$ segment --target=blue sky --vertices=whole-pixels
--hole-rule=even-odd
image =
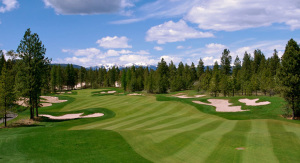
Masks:
[[[193,61],[196,65],[201,57],[206,65],[210,65],[219,60],[223,50],[228,47],[234,59],[238,55],[241,59],[246,51],[252,54],[255,49],[261,49],[266,57],[270,57],[275,49],[279,50],[279,55],[283,54],[286,43],[291,37],[300,42],[300,0],[288,0],[280,1],[266,0],[174,0],[56,0],[0,0],[0,49],[4,51],[16,50],[27,28],[31,28],[32,32],[37,33],[47,49],[46,57],[52,58],[52,63],[71,63],[86,66],[98,66],[107,64],[128,65],[132,64],[155,65],[163,57],[168,62],[172,59],[176,64],[181,61],[190,65]]]

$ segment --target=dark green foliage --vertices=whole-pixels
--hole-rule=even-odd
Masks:
[[[32,34],[30,30],[31,29],[27,29],[22,40],[21,40],[17,50],[19,56],[22,60],[22,65],[20,65],[22,68],[21,73],[26,77],[18,81],[26,83],[20,85],[24,87],[19,89],[23,96],[29,98],[29,106],[31,113],[30,119],[34,119],[34,109],[36,109],[36,116],[38,116],[38,111],[40,100],[41,91],[43,84],[43,78],[45,78],[48,73],[44,73],[47,71],[47,65],[49,65],[50,61],[49,59],[45,57],[46,49],[40,40],[38,35],[36,33]]]
[[[198,79],[201,77],[205,70],[204,63],[201,58],[200,58],[197,68],[197,75]]]
[[[13,69],[12,61],[10,60],[8,60],[5,64],[5,59],[4,62],[1,73],[0,78],[0,115],[3,115],[5,127],[7,126],[7,121],[6,121],[9,110],[11,111],[11,110],[14,105],[15,100],[16,102],[16,96],[14,87],[15,79],[15,75]]]
[[[216,97],[221,90],[220,89],[220,83],[221,79],[219,67],[218,62],[216,61],[213,68],[212,77],[210,81],[210,90],[214,97]]]
[[[169,72],[168,67],[166,63],[162,57],[161,62],[158,63],[158,66],[156,72],[156,80],[158,88],[157,89],[157,93],[167,93],[168,88],[169,84],[168,76],[169,78],[168,70]]]
[[[231,71],[231,65],[232,57],[230,55],[230,51],[228,49],[224,49],[224,50],[221,57],[221,73],[224,75],[230,75]]]
[[[295,116],[300,116],[300,67],[300,50],[299,46],[295,40],[291,39],[286,46],[285,51],[285,52],[282,57],[282,65],[280,69],[280,72],[279,77],[282,90],[284,97],[288,103],[293,112],[292,116],[293,120]]]

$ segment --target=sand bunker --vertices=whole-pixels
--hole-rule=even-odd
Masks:
[[[142,96],[142,94],[134,93],[130,94],[127,95],[131,96]]]
[[[209,104],[210,103],[206,103],[199,101],[192,101],[195,103],[199,104],[208,105],[216,107],[216,111],[219,112],[234,112],[249,111],[247,110],[241,110],[241,106],[229,106],[233,104],[228,102],[230,101],[229,100],[219,99],[209,99],[207,100],[211,103]]]
[[[39,101],[41,101],[40,105],[41,103],[41,107],[45,107],[52,106],[52,103],[60,103],[68,101],[66,100],[59,100],[58,97],[48,96],[40,96],[40,98],[44,98]],[[16,104],[26,107],[28,107],[27,101],[30,99],[27,98],[20,98],[20,100],[16,101]]]
[[[117,92],[115,91],[110,91],[104,92],[105,91],[99,93],[102,94],[112,94]]]
[[[48,119],[61,120],[77,119],[80,118],[89,118],[100,117],[104,115],[103,113],[96,113],[84,116],[80,116],[84,113],[77,113],[73,114],[66,114],[62,116],[55,116],[44,114],[39,115],[42,116],[50,118]]]
[[[41,96],[39,97],[44,99],[46,100],[41,100],[41,102],[56,103],[60,103],[68,101],[66,100],[59,100],[59,98],[58,97],[48,96]]]
[[[187,95],[183,93],[179,93],[172,96],[174,96],[174,97],[186,99],[191,98],[198,98],[206,96],[204,95],[199,95],[191,96],[187,96]]]
[[[260,100],[258,99],[251,99],[253,100],[249,99],[240,99],[239,102],[244,103],[248,106],[256,106],[267,105],[271,103],[269,101],[261,102],[256,103],[256,101]]]

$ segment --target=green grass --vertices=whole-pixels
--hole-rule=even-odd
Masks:
[[[263,96],[253,97],[235,97],[225,98],[235,105],[242,105],[242,109],[246,109],[251,111],[238,113],[218,113],[210,106],[191,103],[193,99],[181,99],[167,95],[128,96],[124,95],[92,96],[96,92],[103,91],[99,90],[80,90],[70,95],[65,94],[59,99],[68,99],[66,103],[55,104],[50,107],[40,109],[41,114],[61,115],[69,113],[80,113],[89,114],[101,111],[105,116],[99,118],[81,119],[62,121],[55,121],[44,118],[38,126],[4,129],[0,129],[0,162],[148,162],[226,162],[300,162],[300,126],[299,122],[284,119],[279,116],[282,112],[284,101],[281,97],[267,97]],[[237,101],[241,98],[258,98],[262,101],[271,101],[270,105],[254,107],[245,105]],[[28,111],[24,111],[18,118],[29,117]],[[206,102],[208,98],[201,98],[201,101]],[[191,95],[196,93],[187,91]],[[236,150],[240,148],[245,150]]]

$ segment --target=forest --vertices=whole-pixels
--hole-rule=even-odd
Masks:
[[[0,98],[1,114],[5,117],[8,112],[15,106],[15,101],[20,98],[27,98],[30,111],[30,118],[38,117],[38,110],[40,102],[40,95],[65,90],[88,88],[95,89],[95,88],[112,87],[119,85],[126,91],[130,92],[143,91],[150,93],[161,94],[170,92],[194,89],[200,92],[207,93],[215,97],[219,96],[254,95],[283,96],[288,103],[288,107],[292,112],[292,118],[300,116],[300,49],[298,43],[292,39],[288,41],[283,55],[280,59],[276,49],[271,57],[266,58],[264,54],[260,49],[256,49],[252,54],[245,52],[242,60],[238,56],[233,59],[228,48],[223,50],[219,63],[215,62],[213,66],[206,66],[201,57],[197,64],[188,65],[181,62],[176,66],[172,61],[168,65],[163,58],[157,65],[156,70],[140,66],[138,67],[134,66],[120,69],[116,66],[109,69],[99,68],[94,69],[82,67],[79,69],[74,68],[72,64],[69,64],[65,67],[58,65],[51,65],[51,59],[45,58],[46,49],[36,33],[32,34],[28,28],[16,51],[11,50],[4,54],[0,50]],[[7,60],[4,56],[8,56]]]

